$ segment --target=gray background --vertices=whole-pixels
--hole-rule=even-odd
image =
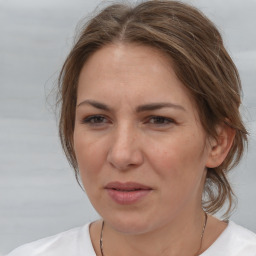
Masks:
[[[60,0],[10,0],[6,1],[0,0],[0,151],[0,252],[6,253],[18,245],[80,225],[96,218],[96,214],[90,205],[89,201],[76,183],[73,173],[66,161],[59,144],[55,117],[49,104],[53,104],[54,96],[47,97],[55,84],[61,65],[73,43],[74,33],[78,21],[92,11],[102,1]],[[249,151],[244,158],[243,162],[231,173],[231,179],[236,193],[239,199],[239,205],[232,218],[238,223],[256,232],[256,181],[255,165],[256,161],[256,51],[256,0],[250,0],[196,0],[187,2],[197,6],[218,25],[223,35],[225,43],[240,72],[244,89],[244,103],[242,109],[244,120],[251,133]]]

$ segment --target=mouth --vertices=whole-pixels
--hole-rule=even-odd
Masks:
[[[107,190],[108,194],[113,201],[119,204],[133,204],[141,200],[147,196],[153,189],[150,187],[146,186],[142,184],[131,182],[124,183],[118,182],[112,182],[107,184],[104,188]]]
[[[122,189],[112,188],[113,190],[127,192],[135,191],[144,190],[139,188],[137,189]]]
[[[131,182],[122,183],[120,182],[110,182],[104,187],[107,189],[111,189],[119,191],[129,191],[146,190],[152,190],[152,188],[139,183]]]

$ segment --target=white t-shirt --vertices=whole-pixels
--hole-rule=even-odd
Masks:
[[[89,232],[89,224],[86,224],[85,226],[69,230],[65,232],[30,243],[24,245],[16,249],[6,256],[96,256],[95,252],[92,245]],[[202,254],[199,256],[256,256],[256,234],[230,221],[227,227],[214,243]]]

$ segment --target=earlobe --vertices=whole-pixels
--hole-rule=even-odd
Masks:
[[[206,167],[211,168],[215,168],[222,164],[228,154],[231,147],[232,146],[235,135],[235,130],[224,123],[222,124],[217,126],[217,138],[212,138],[210,141],[210,150],[207,163],[206,162]]]

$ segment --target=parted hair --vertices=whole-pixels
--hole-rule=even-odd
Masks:
[[[177,1],[159,0],[152,0],[140,3],[136,5],[119,3],[106,7],[88,21],[82,28],[78,37],[63,66],[59,76],[58,91],[58,101],[60,105],[59,134],[63,148],[68,160],[74,169],[77,179],[79,175],[78,166],[73,146],[73,139],[77,93],[78,80],[82,67],[89,57],[100,48],[113,43],[134,43],[153,47],[164,53],[170,60],[177,76],[188,90],[196,104],[202,125],[207,135],[217,139],[216,125],[224,124],[232,128],[235,132],[234,140],[230,150],[223,163],[215,168],[208,168],[202,201],[202,205],[208,213],[215,213],[221,209],[227,200],[227,215],[232,208],[235,197],[230,184],[227,178],[227,174],[231,168],[238,164],[244,151],[247,141],[247,132],[240,115],[239,108],[241,101],[241,83],[237,69],[231,58],[225,49],[221,35],[215,25],[197,9],[189,5]]]

